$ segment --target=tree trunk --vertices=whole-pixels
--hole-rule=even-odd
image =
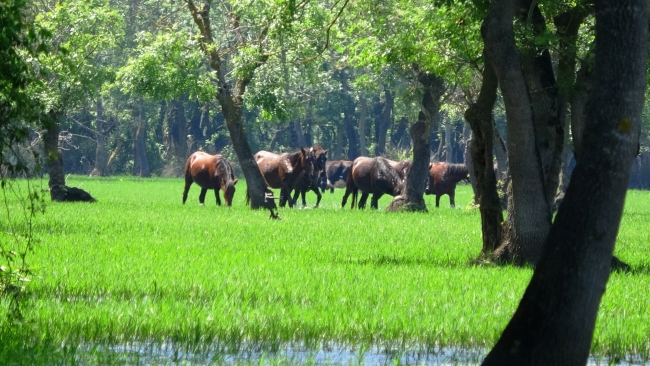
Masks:
[[[445,131],[445,162],[449,163],[453,163],[452,157],[453,153],[452,141],[453,131],[453,126],[452,122],[448,119],[445,119],[446,122],[444,123]]]
[[[104,116],[103,114],[104,110],[102,100],[99,96],[96,103],[96,124],[95,128],[97,139],[97,143],[95,155],[95,166],[93,170],[90,174],[92,176],[106,176],[106,170],[108,157],[107,157],[105,145]]]
[[[247,200],[252,209],[265,208],[271,210],[271,217],[278,218],[279,216],[274,211],[277,207],[273,199],[268,199],[267,193],[269,193],[266,183],[254,159],[253,154],[247,139],[242,120],[243,98],[247,87],[254,75],[254,71],[268,60],[269,54],[261,49],[245,75],[236,78],[232,85],[227,81],[219,49],[213,38],[210,20],[210,12],[211,2],[202,2],[201,9],[197,8],[193,0],[185,0],[191,15],[202,36],[200,40],[201,49],[210,58],[210,66],[216,73],[218,81],[218,88],[217,97],[229,131],[233,146],[246,180],[247,186]],[[233,17],[231,23],[239,25],[239,19]]]
[[[351,94],[348,77],[345,68],[339,72],[339,78],[341,85],[341,90],[344,108],[343,107],[344,121],[348,145],[348,160],[352,161],[359,156],[358,141],[355,120],[355,110],[356,108],[354,100]]]
[[[301,124],[299,119],[294,119],[292,123],[293,127],[293,129],[297,137],[297,143],[299,147],[304,147],[308,146],[302,129]]]
[[[342,158],[344,141],[343,143],[344,131],[344,126],[340,124],[340,121],[336,126],[336,146],[333,153],[334,157],[335,158],[332,159],[337,160]]]
[[[377,130],[377,144],[375,148],[375,155],[378,156],[385,154],[386,141],[387,133],[392,121],[391,116],[392,111],[394,104],[394,96],[388,87],[389,86],[384,86],[385,101],[381,113],[381,118],[379,119],[380,123]]]
[[[480,92],[477,102],[471,105],[465,113],[465,118],[470,125],[474,136],[470,149],[477,189],[477,198],[481,215],[481,224],[483,245],[481,254],[482,258],[490,255],[498,246],[501,241],[503,217],[502,209],[497,190],[497,181],[493,166],[493,133],[494,129],[492,113],[497,94],[498,82],[496,75],[491,66],[486,65],[483,72],[483,78]]]
[[[193,146],[189,146],[189,150],[193,151],[197,150],[200,143],[202,142],[204,138],[201,126],[203,111],[200,104],[198,100],[194,100],[189,103],[189,107],[191,108],[191,116],[189,126],[189,134],[192,138]]]
[[[504,228],[502,244],[493,254],[493,260],[519,264],[536,264],[539,258],[543,244],[551,225],[551,212],[549,203],[546,198],[545,179],[537,149],[536,133],[528,90],[522,71],[519,52],[515,43],[513,27],[515,8],[514,0],[491,2],[490,9],[481,29],[485,44],[485,55],[486,63],[493,68],[500,85],[506,109],[508,134],[507,149],[513,195],[509,195],[507,220]]]
[[[564,200],[546,240],[543,252],[530,283],[513,317],[495,346],[482,365],[585,365],[588,359],[598,308],[608,280],[613,251],[623,210],[631,164],[638,150],[647,66],[648,1],[644,0],[621,1],[603,0],[598,3],[596,15],[596,55],[592,93],[586,111],[583,151],[588,158],[578,160]]]
[[[139,111],[137,120],[137,125],[135,126],[134,157],[134,165],[132,174],[135,176],[144,177],[151,177],[148,161],[146,155],[146,127],[147,121],[145,104],[141,96],[139,102]]]
[[[418,74],[418,80],[424,88],[424,93],[421,105],[421,110],[419,114],[418,122],[413,125],[410,132],[413,144],[413,161],[406,180],[406,197],[399,196],[394,198],[390,205],[390,211],[402,210],[413,211],[426,211],[426,205],[423,197],[427,179],[429,173],[430,145],[432,125],[435,120],[435,116],[439,114],[441,102],[441,98],[445,90],[444,80],[432,73],[429,73],[421,70],[418,65],[414,65],[414,69]]]
[[[581,4],[555,17],[554,22],[559,43],[558,78],[558,90],[560,98],[560,113],[559,118],[562,124],[562,129],[568,132],[570,128],[569,119],[566,112],[573,97],[575,85],[577,39],[579,30],[585,18],[589,13],[588,8]],[[570,144],[570,135],[564,132],[564,147],[561,159],[562,165],[560,171],[558,193],[554,201],[553,208],[557,209],[558,198],[563,196],[569,183],[570,175],[569,165],[572,154],[569,148]]]
[[[187,137],[187,122],[186,122],[184,105],[182,100],[173,100],[171,103],[172,109],[170,121],[171,126],[170,128],[170,132],[172,140],[172,151],[179,162],[184,163],[188,156]]]
[[[360,115],[358,124],[359,140],[359,150],[360,156],[367,156],[366,141],[366,131],[365,133],[366,125],[366,120],[368,117],[368,105],[366,100],[361,96],[359,100],[360,106]]]
[[[52,200],[56,201],[55,196],[58,195],[52,191],[65,186],[65,177],[63,167],[63,159],[58,149],[59,135],[59,126],[61,117],[59,113],[51,111],[46,116],[46,122],[45,126],[46,130],[43,136],[44,148],[46,163],[48,170],[49,177],[48,186],[49,186]]]

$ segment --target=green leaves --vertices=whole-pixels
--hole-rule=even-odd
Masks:
[[[205,59],[199,48],[197,41],[177,29],[171,29],[171,31],[155,35],[148,32],[139,33],[138,40],[139,46],[134,57],[128,60],[127,65],[118,71],[118,84],[124,92],[132,94],[140,94],[153,99],[171,100],[185,94],[189,94],[192,98],[197,97],[203,102],[213,100],[216,93],[216,87],[212,81],[216,79],[214,72],[208,72],[205,63]]]
[[[104,83],[114,78],[114,72],[110,58],[124,34],[124,27],[122,17],[106,0],[69,0],[58,3],[54,10],[39,14],[35,21],[52,32],[53,37],[51,53],[41,58],[41,67],[44,74],[44,83],[34,90],[48,109],[62,110],[71,109],[83,101],[90,94],[97,93]]]

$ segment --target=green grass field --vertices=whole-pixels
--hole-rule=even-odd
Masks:
[[[383,352],[434,351],[447,347],[485,351],[496,341],[517,305],[531,274],[531,270],[511,267],[476,267],[468,264],[481,250],[479,210],[470,207],[471,188],[460,185],[456,196],[457,209],[451,209],[446,195],[436,210],[433,196],[426,197],[430,213],[388,213],[383,211],[391,197],[380,199],[380,211],[340,209],[343,190],[325,194],[319,209],[280,209],[281,220],[269,220],[267,211],[252,211],[244,206],[244,182],[238,183],[233,208],[215,206],[212,192],[208,193],[205,206],[198,206],[199,187],[193,185],[186,205],[181,205],[182,179],[89,178],[71,175],[67,184],[84,188],[99,200],[95,203],[50,203],[45,214],[36,218],[34,229],[39,242],[29,261],[37,275],[27,287],[23,326],[15,327],[2,326],[0,333],[0,359],[6,364],[163,364],[167,361],[142,361],[144,356],[171,349],[168,361],[200,364],[231,362],[228,357],[260,352],[268,356],[259,363],[282,364],[286,361],[272,356],[290,345],[314,351],[335,346],[359,352],[373,347]],[[614,360],[635,358],[644,361],[650,357],[650,240],[650,192],[630,191],[615,254],[633,266],[633,273],[613,273],[601,305],[592,350],[594,354]],[[309,192],[308,203],[313,204],[316,196]]]

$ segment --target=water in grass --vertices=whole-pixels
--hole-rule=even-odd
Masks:
[[[277,350],[264,350],[257,346],[239,346],[239,352],[233,353],[220,346],[223,351],[215,351],[215,347],[191,350],[178,348],[169,343],[153,345],[137,342],[109,347],[91,347],[76,353],[81,358],[80,363],[85,364],[84,360],[92,364],[96,361],[130,365],[166,365],[170,364],[189,365],[446,365],[479,365],[488,352],[488,349],[480,348],[471,349],[448,347],[424,350],[419,349],[393,350],[381,347],[356,348],[334,345],[327,345],[315,350],[301,345],[293,345]],[[586,364],[590,366],[605,365],[620,365],[625,366],[650,365],[650,361],[635,357],[614,360],[609,358],[592,356]]]

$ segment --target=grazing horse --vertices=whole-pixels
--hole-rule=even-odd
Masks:
[[[318,185],[324,193],[328,188],[332,194],[335,188],[345,188],[348,174],[352,166],[352,161],[346,160],[338,160],[334,161],[327,161],[325,170],[325,174],[320,176],[319,179]]]
[[[201,187],[201,192],[199,196],[199,201],[202,206],[204,204],[205,196],[208,189],[213,189],[215,192],[217,206],[221,204],[219,193],[219,189],[223,190],[224,199],[227,206],[231,206],[233,197],[235,192],[235,186],[238,181],[234,176],[232,168],[226,158],[221,155],[211,155],[201,151],[197,151],[190,156],[185,165],[185,186],[183,194],[183,204],[185,204],[190,187],[194,182]]]
[[[314,171],[314,164],[316,159],[313,148],[307,149],[301,148],[299,152],[276,154],[266,151],[260,151],[254,155],[255,160],[268,186],[275,189],[281,189],[280,196],[280,207],[284,207],[288,200],[289,206],[293,207],[295,203],[290,196],[291,192],[304,174],[313,177]]]
[[[439,207],[440,197],[445,194],[449,195],[451,207],[455,207],[455,190],[458,182],[469,179],[469,172],[467,166],[464,164],[451,164],[443,162],[429,164],[429,175],[425,191],[427,195],[436,194],[436,207]]]
[[[322,196],[318,189],[318,183],[326,173],[325,172],[327,160],[327,150],[325,150],[320,147],[315,147],[314,152],[315,159],[314,166],[314,174],[311,176],[304,174],[296,185],[293,200],[296,203],[299,195],[302,197],[302,206],[305,207],[306,203],[305,196],[308,191],[313,191],[317,196],[317,202],[315,207],[318,207],[321,200]]]
[[[401,194],[405,188],[404,181],[396,171],[384,157],[359,157],[353,161],[352,167],[346,181],[346,190],[342,202],[342,207],[345,207],[348,196],[352,193],[352,199],[351,208],[354,208],[359,190],[363,193],[359,201],[359,210],[364,208],[369,194],[373,194],[371,201],[371,208],[378,209],[378,201],[385,193],[394,196]]]

